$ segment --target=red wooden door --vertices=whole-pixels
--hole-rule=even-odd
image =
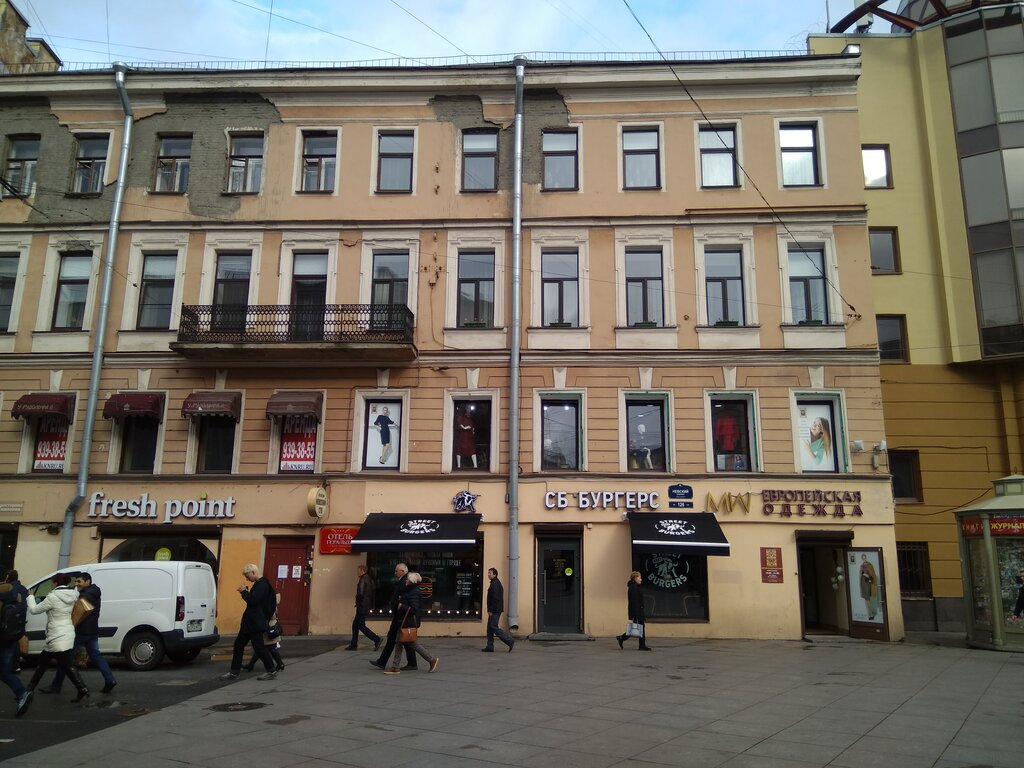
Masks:
[[[278,618],[286,635],[306,635],[309,629],[309,603],[310,577],[314,543],[314,537],[297,538],[267,538],[264,573],[279,595]]]

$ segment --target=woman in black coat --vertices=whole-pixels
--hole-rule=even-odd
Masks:
[[[395,614],[400,620],[400,627],[419,627],[420,593],[420,585],[421,577],[419,573],[411,572],[406,576],[406,582],[399,596]],[[429,665],[429,672],[434,672],[437,668],[440,658],[433,656],[417,641],[405,643],[400,642],[396,643],[391,665],[384,670],[385,674],[400,674],[399,668],[403,647],[410,648],[423,658]]]
[[[641,588],[642,577],[639,571],[633,571],[627,585],[627,608],[629,621],[641,625],[642,632],[639,638],[639,651],[650,651],[650,647],[646,645],[644,603]],[[621,650],[623,647],[624,641],[630,637],[626,633],[616,637]]]

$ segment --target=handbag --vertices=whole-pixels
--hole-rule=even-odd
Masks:
[[[411,609],[410,607],[403,618],[402,625],[400,628],[398,638],[400,643],[407,643],[416,642],[418,634],[416,626],[407,627],[405,625],[408,620]]]
[[[276,623],[271,625],[265,634],[265,637],[269,640],[275,640],[279,638],[283,633],[282,627],[280,623]]]
[[[644,636],[644,624],[633,622],[628,622],[626,626],[626,630],[624,634],[628,637],[643,638]]]

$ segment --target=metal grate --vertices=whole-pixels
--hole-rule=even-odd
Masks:
[[[896,551],[901,594],[905,597],[932,597],[929,559],[927,542],[897,542]]]

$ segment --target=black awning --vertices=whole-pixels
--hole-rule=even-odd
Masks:
[[[482,517],[478,514],[440,514],[372,513],[367,516],[358,533],[352,540],[352,551],[442,551],[469,550],[476,548],[476,533]]]
[[[103,410],[103,418],[145,417],[162,421],[164,409],[164,393],[135,392],[114,393],[106,400]]]
[[[267,402],[266,413],[268,417],[301,416],[313,416],[319,423],[322,419],[323,405],[323,392],[295,392],[294,391],[273,393]]]
[[[715,556],[729,556],[729,544],[715,516],[710,513],[669,513],[645,512],[628,514],[633,548],[645,551],[667,551],[683,554]]]
[[[37,416],[58,415],[66,418],[71,421],[74,411],[76,396],[72,394],[46,393],[29,393],[19,398],[13,405],[11,415],[15,418],[27,418]]]

